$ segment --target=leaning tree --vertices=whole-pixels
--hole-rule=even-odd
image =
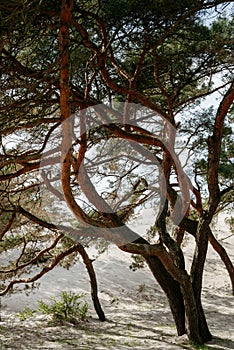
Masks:
[[[209,242],[224,262],[234,291],[234,275],[233,266],[226,251],[213,235],[210,225],[217,212],[230,205],[233,193],[233,181],[231,175],[233,170],[232,105],[234,95],[233,70],[233,45],[231,1],[126,1],[89,1],[55,0],[29,1],[19,0],[0,5],[1,23],[1,44],[0,48],[1,70],[1,172],[0,176],[1,210],[1,252],[11,251],[11,259],[5,258],[6,265],[1,267],[2,286],[1,295],[6,294],[16,284],[34,282],[57,265],[70,266],[80,253],[91,276],[93,298],[100,320],[105,318],[98,301],[95,274],[84,246],[91,241],[112,242],[122,250],[142,257],[166,295],[176,324],[178,335],[187,334],[190,340],[203,344],[211,338],[201,301],[202,279]],[[133,230],[128,224],[145,205],[151,207],[156,213],[150,241]],[[195,249],[190,272],[186,267],[182,244],[185,232],[192,235],[195,241]],[[220,97],[216,107],[209,108],[201,101],[218,93]],[[28,279],[25,275],[36,270]]]

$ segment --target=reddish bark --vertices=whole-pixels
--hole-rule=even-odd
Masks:
[[[221,101],[218,109],[216,115],[216,117],[213,129],[213,134],[208,139],[208,175],[207,179],[209,192],[209,223],[211,221],[220,201],[219,175],[220,154],[221,150],[222,136],[224,124],[224,121],[227,115],[229,109],[233,102],[234,98],[234,82],[233,82]]]

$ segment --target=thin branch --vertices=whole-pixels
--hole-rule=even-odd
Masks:
[[[3,238],[6,233],[8,232],[12,225],[14,221],[16,216],[16,212],[13,212],[8,222],[5,227],[4,227],[0,233],[0,240],[1,242]]]
[[[39,279],[44,275],[50,271],[56,266],[60,263],[59,262],[67,256],[77,251],[79,247],[79,244],[76,244],[76,245],[61,253],[57,256],[51,264],[45,267],[37,274],[32,277],[21,279],[16,279],[10,282],[8,286],[2,291],[0,292],[0,296],[7,294],[7,292],[11,289],[12,289],[15,284],[25,284],[34,282]]]

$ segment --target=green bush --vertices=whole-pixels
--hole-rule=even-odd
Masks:
[[[16,314],[16,317],[19,317],[21,321],[24,321],[29,318],[33,316],[36,311],[31,309],[27,307],[23,310],[23,311]]]
[[[39,306],[39,311],[44,314],[52,315],[53,321],[58,322],[67,322],[75,324],[79,323],[79,321],[83,321],[87,319],[88,303],[82,300],[83,296],[82,294],[77,294],[70,292],[63,291],[61,294],[61,299],[57,300],[53,296],[51,299],[52,303],[50,305],[45,303],[44,301],[40,301]]]

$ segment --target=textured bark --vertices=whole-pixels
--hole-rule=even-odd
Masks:
[[[148,246],[139,240],[136,243],[130,243],[123,247],[123,249],[132,252],[141,254],[145,257],[147,262],[150,267],[153,274],[167,296],[175,322],[177,327],[177,331],[179,335],[186,333],[191,341],[202,344],[206,341],[211,339],[211,335],[205,328],[205,332],[201,327],[207,323],[201,306],[197,301],[189,275],[184,269],[175,265],[174,260],[167,251],[163,245],[158,245]],[[148,251],[148,256],[145,255]],[[157,261],[157,257],[160,262]]]
[[[184,276],[184,280],[181,285],[181,288],[183,295],[185,307],[186,327],[186,332],[188,336],[189,340],[199,344],[202,344],[207,341],[204,339],[201,333],[200,326],[200,317],[198,308],[191,283],[189,277],[190,276]]]
[[[203,275],[208,246],[209,231],[209,225],[206,221],[206,219],[202,217],[198,224],[196,236],[196,246],[195,250],[194,257],[191,269],[191,280],[194,294],[197,306],[199,321],[199,331],[202,338],[205,342],[211,340],[212,336],[209,330],[204,313],[201,300],[202,282]]]
[[[215,237],[212,232],[210,228],[211,227],[208,227],[209,235],[209,241],[213,248],[219,255],[225,266],[229,275],[232,288],[233,296],[234,294],[234,268],[233,264],[228,255],[225,249]],[[190,219],[186,218],[184,218],[181,223],[181,227],[185,229],[188,233],[192,234],[195,238],[198,225],[197,221],[194,221]]]
[[[179,266],[175,263],[174,255],[171,256],[165,248],[163,244],[148,245],[139,238],[136,242],[127,244],[121,248],[124,250],[135,253],[142,254],[145,258],[153,274],[167,296],[177,328],[178,334],[180,335],[186,332],[190,340],[200,344],[212,339],[211,333],[209,331],[201,303],[200,295],[202,290],[198,288],[201,284],[199,279],[198,284],[194,287],[189,275],[183,267]],[[199,261],[196,267],[198,270],[197,276],[200,276]]]
[[[62,123],[62,132],[63,136],[61,148],[61,181],[64,198],[68,206],[78,219],[81,222],[85,225],[87,225],[89,221],[87,216],[74,199],[71,188],[70,180],[72,159],[71,149],[73,132],[72,127],[73,126],[70,118],[71,114],[70,101],[70,91],[69,50],[69,27],[71,22],[72,16],[73,1],[62,0],[62,3],[60,19],[59,42],[60,60],[60,80],[59,84],[60,90],[60,107]]]
[[[11,216],[8,222],[5,227],[4,227],[0,233],[0,240],[1,242],[3,238],[5,234],[6,234],[13,224],[14,221],[16,217],[16,213],[14,211],[11,215]]]
[[[208,229],[209,225],[207,224],[205,220],[201,219],[198,225],[196,236],[196,246],[193,260],[191,268],[191,279],[195,295],[199,298],[201,297],[202,282],[204,267],[205,262],[207,253],[208,243],[209,230]]]

